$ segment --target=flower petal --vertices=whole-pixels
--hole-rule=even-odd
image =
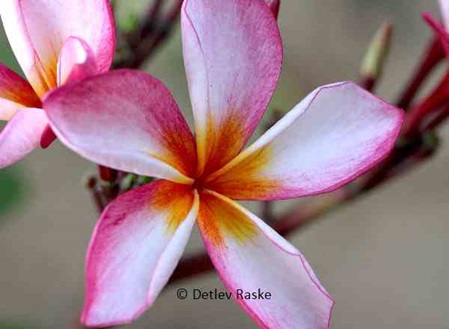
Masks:
[[[242,0],[226,1],[204,0],[188,0],[184,2],[182,13],[182,24],[184,57],[195,121],[195,126],[201,171],[205,173],[215,171],[234,157],[244,146],[256,127],[264,112],[276,86],[280,73],[282,58],[282,46],[278,26],[268,7],[261,0]]]
[[[281,1],[279,0],[265,0],[265,1],[269,6],[276,18],[277,18],[279,14],[280,6]]]
[[[449,30],[449,1],[447,0],[438,0],[442,16],[445,27]]]
[[[4,120],[8,121],[12,118],[19,108],[28,107],[40,107],[41,103],[39,97],[36,95],[31,86],[26,80],[4,65],[0,63],[0,120]]]
[[[213,192],[203,192],[200,197],[200,207],[198,222],[202,236],[209,254],[222,280],[238,303],[253,319],[261,328],[280,329],[328,329],[333,304],[333,300],[320,283],[302,254],[257,217],[231,200]],[[258,297],[250,299],[243,298],[247,292],[258,292],[258,289],[272,296],[266,299]]]
[[[131,322],[151,305],[167,282],[181,256],[190,235],[198,210],[198,197],[189,187],[160,180],[129,192],[120,197],[105,210],[97,226],[90,245],[87,258],[87,273],[86,302],[81,321],[90,327],[119,325]]]
[[[44,111],[40,109],[28,108],[24,108],[19,110],[0,133],[0,168],[3,168],[12,164],[20,160],[35,149],[39,147],[41,136],[48,122]]]
[[[392,149],[401,129],[403,118],[403,112],[367,92],[351,82],[344,82],[320,87],[309,95],[257,141],[225,167],[211,176],[208,183],[208,187],[233,199],[250,199],[255,200],[285,199],[318,194],[334,190],[348,183],[380,162]]]
[[[10,44],[25,74],[38,95],[43,96],[45,92],[57,86],[57,61],[61,50],[66,39],[72,36],[78,37],[86,41],[93,51],[101,72],[107,71],[111,65],[115,46],[115,28],[109,0],[79,0],[75,1],[57,0],[10,0],[1,2],[0,13]]]
[[[126,70],[119,70],[87,79],[80,83],[61,87],[50,94],[44,102],[44,108],[47,112],[53,130],[60,140],[70,148],[84,157],[102,165],[142,175],[164,178],[182,183],[192,183],[190,177],[196,169],[196,160],[194,138],[173,97],[163,84],[156,79],[138,71]]]
[[[89,46],[84,40],[76,37],[69,37],[65,42],[60,54],[58,62],[58,85],[62,85],[68,81],[72,83],[80,81],[88,77],[101,73],[98,69],[92,49]]]

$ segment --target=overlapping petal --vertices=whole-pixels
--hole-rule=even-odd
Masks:
[[[438,0],[442,16],[444,24],[447,30],[449,30],[449,1],[447,0]]]
[[[265,0],[265,1],[269,6],[276,18],[277,18],[279,14],[280,6],[281,1],[279,0]]]
[[[261,328],[280,329],[328,329],[333,302],[330,296],[321,285],[303,255],[262,221],[254,215],[227,198],[213,192],[202,192],[198,221],[203,239],[209,254],[223,282],[243,309],[248,313]],[[258,294],[259,290],[270,293],[270,298],[261,299]],[[245,298],[247,292],[255,292],[257,296],[250,299]]]
[[[66,40],[59,56],[57,72],[58,73],[57,77],[58,85],[62,85],[69,81],[71,83],[77,82],[94,75],[101,73],[99,70],[92,50],[84,40],[76,37],[71,37]]]
[[[379,99],[352,83],[346,82],[321,87],[315,90],[251,146],[223,168],[210,177],[207,186],[211,189],[234,199],[263,200],[292,198],[317,194],[334,190],[351,181],[378,163],[389,153],[397,138],[401,128],[403,115],[402,111]]]
[[[0,63],[0,120],[10,120],[19,108],[28,107],[40,107],[41,103],[39,98],[35,93],[31,86],[27,81],[4,65]]]
[[[91,327],[117,325],[130,322],[142,313],[146,308],[150,307],[170,277],[186,245],[198,211],[198,197],[189,187],[161,180],[129,192],[120,197],[105,210],[97,226],[90,245],[87,260],[87,272],[86,303],[82,318],[83,323]]]
[[[76,37],[83,39],[92,49],[101,72],[108,70],[112,61],[115,44],[115,30],[109,0],[79,0],[75,1],[57,0],[9,0],[1,2],[0,13],[10,44],[25,74],[36,92],[40,96],[57,85],[57,63],[60,52],[67,38]]]
[[[282,48],[280,35],[275,18],[263,1],[243,0],[226,1],[204,0],[185,0],[182,12],[182,24],[184,57],[194,115],[200,166],[200,171],[207,173],[218,169],[236,155],[242,149],[261,118],[270,100],[280,74],[282,58]]]
[[[66,83],[75,83],[100,73],[94,56],[92,51],[85,41],[76,37],[69,37],[64,44],[59,57],[57,71],[57,77],[58,85],[62,85]],[[56,136],[49,125],[44,132],[41,139],[40,146],[45,149],[51,145],[56,138]]]
[[[58,88],[44,102],[44,108],[48,115],[52,128],[60,140],[71,149],[90,160],[106,166],[138,174],[163,178],[183,183],[190,183],[196,168],[196,158],[194,138],[173,97],[161,82],[146,74],[130,70],[119,70],[87,79],[80,83]]]
[[[0,133],[0,168],[3,168],[12,164],[20,160],[35,149],[39,147],[41,136],[48,122],[47,118],[43,110],[31,108],[24,108],[17,111],[17,112]]]

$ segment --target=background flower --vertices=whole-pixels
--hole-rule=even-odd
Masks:
[[[115,45],[115,27],[110,6],[107,0],[84,1],[80,0],[67,2],[59,0],[45,0],[31,1],[12,0],[3,2],[0,8],[1,19],[11,47],[25,75],[27,80],[0,63],[0,120],[5,120],[9,122],[0,132],[0,169],[20,160],[39,146],[48,147],[55,137],[48,126],[46,115],[41,108],[41,101],[50,90],[69,82],[74,82],[88,76],[107,71],[111,67]]]

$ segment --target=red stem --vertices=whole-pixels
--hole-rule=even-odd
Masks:
[[[147,18],[142,26],[128,37],[128,42],[131,52],[128,57],[114,64],[114,68],[120,68],[124,67],[129,68],[138,68],[155,54],[157,49],[165,42],[172,31],[178,20],[183,1],[184,0],[177,0],[168,13],[164,18],[158,18],[162,4],[161,0],[157,0],[149,10]]]
[[[366,77],[361,80],[360,85],[361,87],[370,92],[372,92],[373,91],[376,84],[377,80],[371,77]]]
[[[442,123],[449,117],[449,105],[447,105],[441,109],[427,124],[424,129],[425,130],[427,131],[432,130],[436,128]]]
[[[107,167],[99,165],[98,168],[99,172],[99,176],[101,179],[102,180],[109,183],[114,183],[117,179],[118,175],[118,171],[114,169]]]
[[[155,37],[152,42],[146,59],[150,58],[155,52],[154,50],[160,46],[163,41],[165,41],[175,25],[179,17],[183,2],[183,0],[177,0],[168,14],[165,21],[164,26],[161,30]]]
[[[409,83],[404,90],[397,104],[398,108],[407,109],[410,105],[417,93],[419,89],[425,80],[432,71],[445,57],[445,52],[443,48],[439,39],[436,36],[430,43],[424,54],[420,64],[413,75]]]
[[[172,275],[170,279],[169,284],[179,281],[201,274],[208,272],[214,269],[214,267],[207,253],[203,253],[197,255],[185,257],[179,263],[175,271]]]
[[[155,0],[155,1],[148,11],[148,15],[146,16],[149,18],[145,21],[149,21],[154,22],[157,18],[161,10],[164,0]]]
[[[97,188],[97,179],[94,177],[90,177],[87,179],[86,186],[87,188],[91,193],[93,201],[96,207],[98,212],[100,213],[104,210],[105,204],[104,206],[103,198],[100,192]]]
[[[449,72],[447,72],[440,83],[428,97],[420,104],[412,108],[406,113],[404,125],[399,143],[393,150],[389,156],[378,166],[369,172],[365,181],[364,190],[369,190],[388,178],[389,173],[404,162],[416,151],[424,147],[423,142],[425,126],[424,125],[427,119],[439,109],[449,102]],[[444,115],[437,117],[437,121],[432,124],[434,128],[445,120],[447,116]]]
[[[426,117],[427,117],[439,109],[446,104],[449,100],[449,70],[445,75],[442,80],[439,84],[429,96],[420,104],[410,109],[410,110],[407,114],[403,130],[403,136],[406,138],[411,138],[419,134]]]
[[[41,148],[44,149],[48,148],[57,138],[57,137],[49,125],[47,125],[41,137],[40,144]]]

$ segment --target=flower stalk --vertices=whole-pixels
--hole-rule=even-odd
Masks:
[[[167,14],[163,15],[162,10],[162,6],[165,0],[155,0],[149,8],[145,17],[135,30],[127,34],[123,40],[127,48],[126,56],[120,58],[113,63],[114,68],[139,68],[147,61],[154,56],[156,52],[164,43],[168,39],[177,23],[183,1],[177,0],[171,7]]]
[[[404,138],[412,138],[419,133],[426,119],[431,115],[449,102],[449,71],[444,76],[441,81],[438,85],[428,97],[421,103],[415,107],[411,107],[408,114],[405,123],[403,134]]]
[[[361,86],[367,90],[372,91],[377,83],[380,79],[388,56],[391,45],[393,33],[393,25],[389,23],[384,23],[377,31],[373,37],[364,57],[360,70],[361,82]]]
[[[445,52],[438,37],[435,36],[431,41],[425,51],[419,64],[416,68],[408,83],[401,94],[397,103],[397,107],[407,110],[414,99],[418,91],[432,71],[436,68],[438,64],[442,62],[445,57]]]

